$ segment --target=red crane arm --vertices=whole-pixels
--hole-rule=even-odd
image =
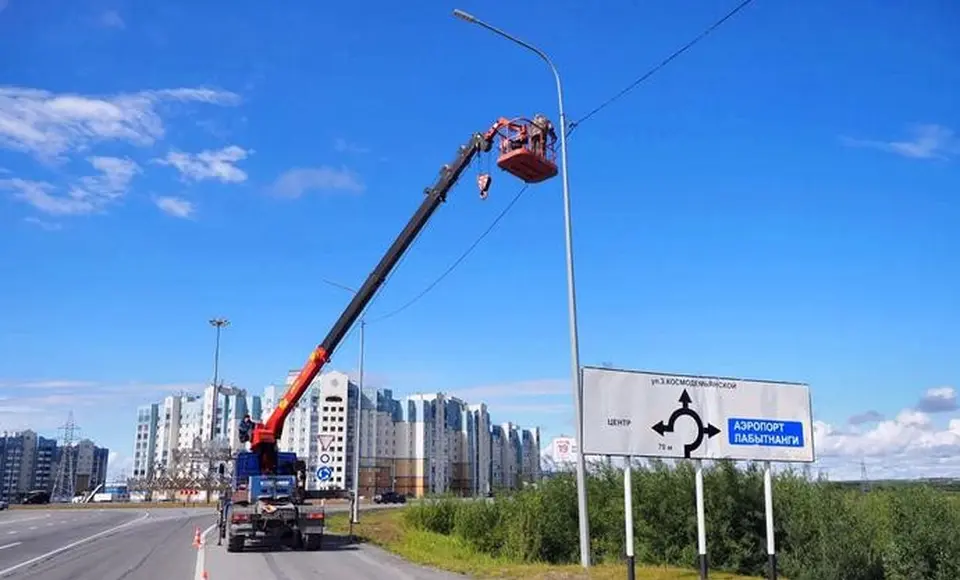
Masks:
[[[325,338],[313,351],[297,376],[285,392],[265,422],[254,425],[251,440],[251,450],[259,455],[261,473],[273,473],[276,467],[277,444],[282,432],[285,421],[365,308],[438,207],[444,202],[448,193],[477,154],[491,150],[493,140],[503,128],[507,134],[501,138],[515,140],[516,136],[509,133],[518,132],[525,126],[523,122],[501,118],[484,133],[475,133],[460,149],[452,164],[444,165],[435,184],[425,190],[426,197],[335,323]],[[501,168],[528,182],[539,182],[556,174],[556,165],[543,153],[528,151],[526,163],[518,163],[512,159],[507,163],[500,163]],[[516,156],[517,148],[511,144],[511,155]],[[481,185],[481,197],[485,196],[486,187]]]

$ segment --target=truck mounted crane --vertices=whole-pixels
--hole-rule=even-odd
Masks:
[[[298,548],[317,549],[322,542],[324,515],[323,507],[309,505],[305,497],[345,497],[345,492],[339,489],[327,494],[306,492],[306,463],[294,453],[278,451],[278,444],[286,420],[391,272],[476,156],[490,151],[499,136],[498,167],[527,183],[538,183],[554,177],[558,172],[554,149],[556,134],[550,122],[541,114],[532,120],[499,118],[486,132],[473,134],[459,150],[455,159],[442,167],[435,184],[425,190],[425,198],[323,339],[315,348],[266,421],[252,424],[247,419],[240,429],[240,442],[250,443],[250,451],[240,451],[234,459],[234,475],[230,500],[221,502],[220,538],[228,537],[228,551],[242,550],[246,539],[280,540]],[[477,180],[481,199],[485,199],[492,181],[490,174],[479,174]]]

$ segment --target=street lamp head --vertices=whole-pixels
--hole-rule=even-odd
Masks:
[[[476,17],[466,12],[459,9],[454,9],[453,13],[455,17],[457,17],[467,22],[476,23],[477,21]]]
[[[209,320],[209,323],[213,326],[220,327],[227,326],[230,322],[225,318],[214,318]]]

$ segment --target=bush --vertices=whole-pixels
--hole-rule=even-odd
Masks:
[[[917,484],[865,492],[824,481],[810,481],[793,472],[777,475],[774,482],[774,515],[777,549],[782,575],[794,580],[960,580],[960,500],[954,492]],[[498,496],[495,501],[448,498],[431,499],[409,506],[404,516],[407,525],[461,538],[479,552],[520,562],[576,563],[579,559],[576,483],[573,474],[558,474],[533,486]],[[756,466],[738,470],[732,462],[719,462],[704,470],[708,552],[713,569],[760,576],[766,573],[765,531],[762,470]],[[684,461],[673,467],[655,461],[633,471],[634,525],[635,555],[641,563],[695,567],[697,555],[693,464]],[[596,562],[622,559],[625,539],[622,471],[600,467],[587,478],[592,557]]]

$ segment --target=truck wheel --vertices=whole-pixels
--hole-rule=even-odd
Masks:
[[[294,531],[291,540],[291,548],[294,550],[302,550],[304,547],[304,541],[305,537],[302,533],[298,531]]]
[[[305,549],[309,551],[316,551],[321,549],[322,545],[323,535],[321,534],[311,534],[306,536],[304,542],[305,545]]]
[[[228,538],[227,552],[242,552],[244,548],[244,542],[245,538],[243,536],[231,535]]]

